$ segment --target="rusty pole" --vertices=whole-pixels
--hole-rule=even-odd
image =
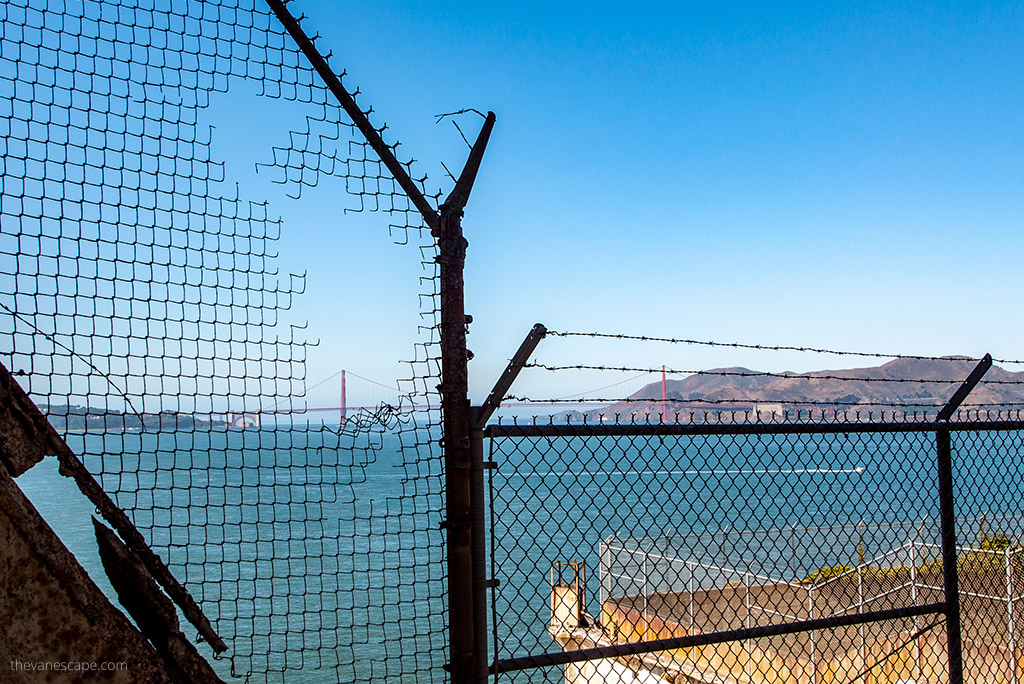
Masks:
[[[450,195],[441,206],[437,232],[440,273],[440,320],[442,439],[445,467],[447,529],[450,668],[453,684],[480,684],[477,665],[486,651],[486,638],[480,638],[476,623],[480,611],[474,608],[480,580],[473,567],[482,567],[482,559],[475,563],[474,554],[474,527],[482,524],[478,518],[474,524],[473,469],[473,452],[470,441],[470,404],[468,396],[468,369],[467,326],[472,319],[465,314],[464,285],[464,268],[467,244],[462,231],[462,216],[495,120],[493,112],[488,114],[462,173]],[[480,511],[481,500],[475,508]]]
[[[466,333],[467,320],[464,307],[463,270],[467,243],[461,233],[461,212],[442,205],[439,242],[442,381],[440,385],[443,437],[442,442],[445,464],[449,623],[450,667],[453,684],[469,684],[474,650],[472,564],[472,536],[468,380]]]

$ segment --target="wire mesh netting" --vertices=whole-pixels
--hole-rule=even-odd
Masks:
[[[530,656],[938,604],[944,602],[935,429],[908,423],[765,423],[716,420],[698,424],[609,420],[498,424],[490,426],[492,524],[493,620],[494,660],[528,666]],[[821,681],[854,682],[947,681],[945,616],[932,613],[614,658],[598,657],[566,665],[522,669],[500,676],[516,681],[603,682],[634,675],[637,681]],[[1020,426],[993,425],[991,429],[955,430],[952,437],[965,679],[969,681],[1015,681],[1019,676],[1020,597],[1024,595],[1021,455]]]
[[[411,204],[266,6],[246,0],[11,0],[0,9],[0,128],[3,148],[0,204],[0,355],[50,420],[198,601],[230,648],[220,673],[253,680],[354,681],[407,678],[438,681],[446,658],[442,610],[441,468],[435,449],[437,416],[436,283],[433,242]],[[304,188],[335,178],[351,198],[347,210],[383,211],[395,240],[419,245],[423,258],[421,335],[404,384],[404,403],[350,416],[344,425],[324,425],[304,414],[308,341],[288,310],[305,285],[302,277],[280,273],[275,251],[282,224],[265,200],[247,195],[213,153],[210,111],[227,102],[227,91],[287,102],[294,121],[268,142],[261,168],[296,198]]]

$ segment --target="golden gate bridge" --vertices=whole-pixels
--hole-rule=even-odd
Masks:
[[[346,369],[342,369],[307,387],[304,396],[297,398],[287,397],[265,408],[226,411],[222,414],[228,424],[238,427],[259,427],[264,417],[289,416],[308,414],[335,414],[338,418],[339,424],[344,425],[351,416],[359,412],[375,412],[384,406],[398,407],[405,411],[420,411],[440,409],[438,404],[418,403],[412,401],[409,394],[393,384],[372,379]],[[630,384],[643,386],[648,382],[640,382],[643,378],[651,379],[651,373],[644,373],[607,386],[591,389],[545,401],[544,408],[553,408],[577,406],[583,404],[576,399],[613,387]],[[537,407],[534,402],[502,402],[501,407],[512,408]],[[665,376],[663,372],[661,378],[663,395]]]
[[[344,425],[351,413],[362,411],[376,411],[382,406],[402,406],[411,410],[428,410],[436,407],[425,405],[409,405],[408,400],[403,401],[405,394],[397,387],[365,377],[346,369],[342,369],[306,388],[304,398],[298,406],[291,397],[284,399],[269,407],[235,414],[227,413],[228,423],[237,424],[239,420],[259,427],[261,415],[286,415],[320,413],[337,414],[340,424]],[[357,401],[353,404],[348,399],[355,379]]]

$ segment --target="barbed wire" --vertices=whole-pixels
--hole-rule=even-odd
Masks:
[[[980,361],[979,358],[964,356],[936,356],[840,350],[818,347],[791,345],[773,345],[733,342],[721,342],[706,340],[609,333],[569,331],[557,331],[548,329],[547,335],[558,337],[585,337],[603,339],[679,344],[726,348],[734,348],[764,351],[791,351],[807,353],[815,353],[839,356],[851,356],[868,358],[934,361],[949,361],[953,360]],[[1024,365],[1024,360],[1001,358],[993,358],[993,363]]]
[[[551,371],[584,370],[626,372],[632,372],[644,374],[653,374],[662,373],[674,375],[681,375],[753,377],[762,377],[799,380],[833,380],[855,382],[904,383],[958,384],[964,379],[932,379],[849,377],[827,374],[801,374],[785,372],[781,373],[754,371],[702,370],[691,370],[666,368],[651,368],[584,364],[562,365],[552,365],[534,362],[525,364],[523,368],[534,368]],[[995,385],[1024,385],[1024,380],[984,380],[980,383]]]
[[[59,341],[55,335],[50,334],[36,326],[33,321],[26,317],[21,315],[0,301],[0,308],[13,317],[28,326],[33,332],[66,352],[71,356],[78,359],[87,365],[97,376],[106,380],[109,385],[124,401],[129,413],[141,421],[143,420],[142,414],[133,404],[131,398],[125,388],[118,384],[110,373],[106,373],[99,368],[86,356],[78,353],[73,349]],[[26,375],[24,370],[19,369],[11,371],[16,375]]]
[[[480,110],[473,108],[464,108],[457,111],[435,115],[435,123],[438,123],[442,120],[449,117],[453,117],[468,113],[475,113],[483,119],[486,119],[486,115]]]
[[[586,393],[603,391],[635,381],[649,374],[647,373],[642,373],[635,376],[618,382],[591,390]],[[562,397],[563,399],[572,395],[567,395],[567,397]]]
[[[944,405],[944,400],[938,399],[933,403],[916,402],[862,401],[830,400],[803,400],[759,398],[705,399],[670,399],[664,400],[652,398],[614,398],[580,397],[573,399],[541,399],[524,396],[509,395],[501,403],[546,404],[573,404],[598,403],[606,405],[628,403],[644,403],[656,406],[680,404],[705,405],[736,405],[767,404],[829,406],[854,406],[866,408],[873,407],[898,408],[937,408]],[[963,402],[960,407],[984,408],[989,407],[1024,407],[1024,400],[1017,402]]]
[[[452,123],[466,145],[468,149],[472,150],[472,145],[455,118],[461,115],[469,113],[474,113],[478,115],[482,118],[486,119],[486,115],[482,112],[473,108],[467,108],[452,112],[435,115],[435,123],[439,123],[446,118],[450,118]],[[455,177],[442,162],[442,166],[450,177],[455,181]]]

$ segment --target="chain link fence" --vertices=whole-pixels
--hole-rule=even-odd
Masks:
[[[732,592],[742,596],[743,605],[734,622],[745,626],[867,612],[881,605],[929,603],[944,600],[939,520],[924,520],[917,523],[904,523],[735,531],[723,530],[721,534],[647,539],[610,539],[600,542],[600,605],[641,614],[640,629],[647,635],[666,612],[665,601],[674,602],[672,613],[691,634],[708,630],[696,620],[707,600]],[[1022,624],[1019,602],[1024,596],[1024,549],[1017,540],[1024,539],[1024,518],[1006,516],[958,521],[958,537],[966,541],[957,547],[964,638],[972,645],[983,643],[1014,653]],[[872,646],[884,638],[884,627],[848,629],[844,642],[820,641],[814,644],[812,665],[825,668],[834,651],[853,652],[866,664]],[[997,675],[1014,682],[1015,673],[1006,663],[971,662],[981,679]],[[914,679],[925,678],[923,664],[927,660],[918,638],[913,645]],[[745,658],[752,663],[751,640],[743,642]],[[920,630],[921,618],[913,620],[914,633]],[[840,635],[832,630],[828,638],[839,639]]]
[[[477,411],[469,409],[461,218],[495,117],[489,112],[453,190],[444,200],[370,118],[371,113],[282,0],[10,0],[0,10],[0,356],[75,452],[195,597],[229,647],[221,675],[248,681],[483,681],[489,676],[518,681],[900,682],[956,679],[955,630],[967,681],[1019,681],[1020,501],[1024,500],[1020,376],[997,369],[950,424],[934,415],[974,361],[902,355],[902,371],[868,378],[852,370],[806,374],[595,364],[526,364],[533,347],[520,349],[517,370],[661,373],[662,383],[627,397],[578,396],[606,407],[604,417],[566,412],[545,422],[485,424],[509,393],[513,372]],[[336,183],[348,211],[381,212],[389,235],[421,251],[419,335],[399,406],[383,405],[335,425],[307,420],[307,357],[313,345],[289,308],[306,287],[302,276],[281,273],[275,247],[284,229],[271,205],[239,183],[214,152],[210,112],[238,92],[289,106],[257,166],[294,199],[320,183]],[[893,355],[564,331],[555,336],[883,358]],[[782,390],[801,384],[817,388],[791,397]],[[694,382],[710,378],[716,389],[697,391]],[[563,401],[515,397],[533,406]],[[667,375],[687,377],[670,391]],[[531,345],[548,332],[537,325]]]
[[[935,423],[680,424],[608,420],[585,423],[496,424],[489,427],[492,544],[494,669],[512,681],[801,681],[872,682],[947,681],[946,617],[938,607],[945,601]],[[964,677],[966,681],[1019,681],[1021,558],[1024,525],[1018,511],[1024,484],[1015,472],[1021,459],[1019,423],[954,424],[952,435],[957,513],[981,511],[977,518],[959,517],[956,528]],[[737,633],[731,640],[663,650],[643,643],[728,632]],[[816,620],[817,628],[755,637],[756,629]],[[880,611],[917,610],[925,605],[934,609],[857,624],[858,616]],[[639,646],[616,658],[614,647],[625,644]],[[834,618],[853,618],[847,625],[819,624]]]
[[[323,76],[344,77],[321,57],[283,3],[242,0],[13,0],[0,7],[0,357],[86,466],[195,598],[229,648],[216,667],[223,677],[248,681],[440,681],[446,661],[444,539],[441,531],[443,472],[438,445],[437,246],[409,192],[417,189],[425,206],[437,203],[409,162],[394,160],[397,141],[382,142],[386,127],[369,122],[370,107],[355,105],[356,89],[341,103]],[[409,276],[422,305],[422,319],[409,322],[410,340],[418,340],[399,403],[352,415],[341,426],[308,414],[306,361],[314,344],[290,307],[306,288],[303,276],[282,272],[277,243],[291,239],[276,210],[220,153],[240,122],[256,127],[263,118],[239,116],[241,106],[271,110],[278,130],[252,144],[259,172],[297,200],[308,187],[335,183],[338,215],[351,211],[381,212],[381,237],[420,248],[424,271]],[[328,247],[344,259],[347,243],[340,237]]]

